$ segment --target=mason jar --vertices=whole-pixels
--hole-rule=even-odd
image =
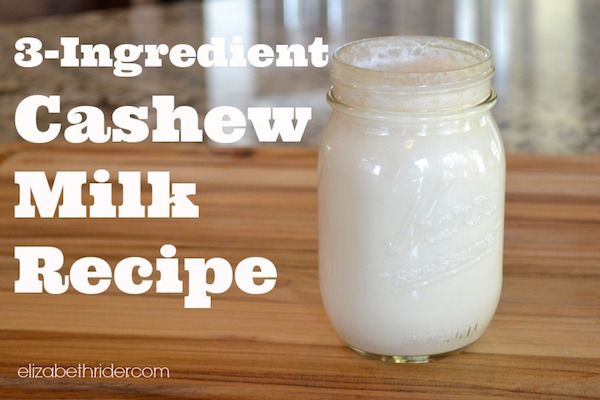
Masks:
[[[479,45],[444,37],[381,37],[352,42],[338,49],[334,55],[328,99],[333,111],[322,137],[319,160],[319,275],[322,300],[332,324],[342,340],[359,353],[394,362],[424,362],[460,351],[481,337],[493,317],[501,293],[505,180],[505,155],[498,129],[490,110],[497,100],[491,84],[494,69],[490,51]]]

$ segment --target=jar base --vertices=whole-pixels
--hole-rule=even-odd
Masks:
[[[430,355],[413,355],[409,356],[395,355],[384,355],[371,353],[349,345],[348,346],[357,353],[367,358],[376,359],[381,361],[401,364],[408,363],[427,363],[461,353],[471,346],[472,344],[467,345],[451,351]]]

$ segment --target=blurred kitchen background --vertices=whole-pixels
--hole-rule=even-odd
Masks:
[[[444,35],[480,43],[492,49],[496,67],[495,86],[500,100],[494,111],[508,151],[548,153],[595,153],[600,151],[600,0],[230,0],[178,1],[142,0],[2,0],[0,4],[0,51],[6,56],[0,67],[0,142],[15,141],[14,112],[19,101],[31,94],[61,94],[63,115],[39,123],[64,120],[67,109],[77,105],[94,105],[103,108],[107,117],[119,105],[149,105],[152,94],[175,94],[177,103],[194,106],[202,116],[209,108],[220,105],[232,105],[243,109],[248,106],[313,106],[313,117],[305,134],[305,145],[314,146],[319,142],[319,133],[330,112],[324,98],[329,85],[327,69],[297,68],[237,69],[196,67],[181,69],[166,66],[161,69],[147,69],[137,78],[115,78],[110,69],[61,69],[56,61],[47,61],[40,67],[28,70],[17,67],[12,60],[15,40],[25,35],[41,38],[46,48],[58,48],[59,36],[80,36],[82,43],[104,43],[115,46],[121,43],[185,43],[198,46],[213,36],[242,36],[246,45],[257,43],[311,43],[315,36],[323,36],[332,50],[345,42],[366,37],[388,35]]]

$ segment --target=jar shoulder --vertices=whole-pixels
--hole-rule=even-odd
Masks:
[[[462,119],[447,121],[413,122],[407,123],[351,118],[334,112],[324,129],[320,146],[320,164],[334,165],[342,167],[341,171],[366,170],[393,173],[402,169],[413,169],[417,172],[431,171],[452,171],[457,174],[461,168],[476,172],[505,171],[505,155],[504,148],[498,128],[490,112]]]

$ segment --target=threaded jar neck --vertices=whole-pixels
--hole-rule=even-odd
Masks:
[[[492,91],[491,84],[494,69],[490,51],[483,46],[450,38],[419,36],[397,36],[365,39],[349,43],[338,49],[334,55],[331,75],[332,87],[331,94],[332,100],[347,106],[376,111],[393,112],[436,113],[459,112],[478,106],[489,98]]]

